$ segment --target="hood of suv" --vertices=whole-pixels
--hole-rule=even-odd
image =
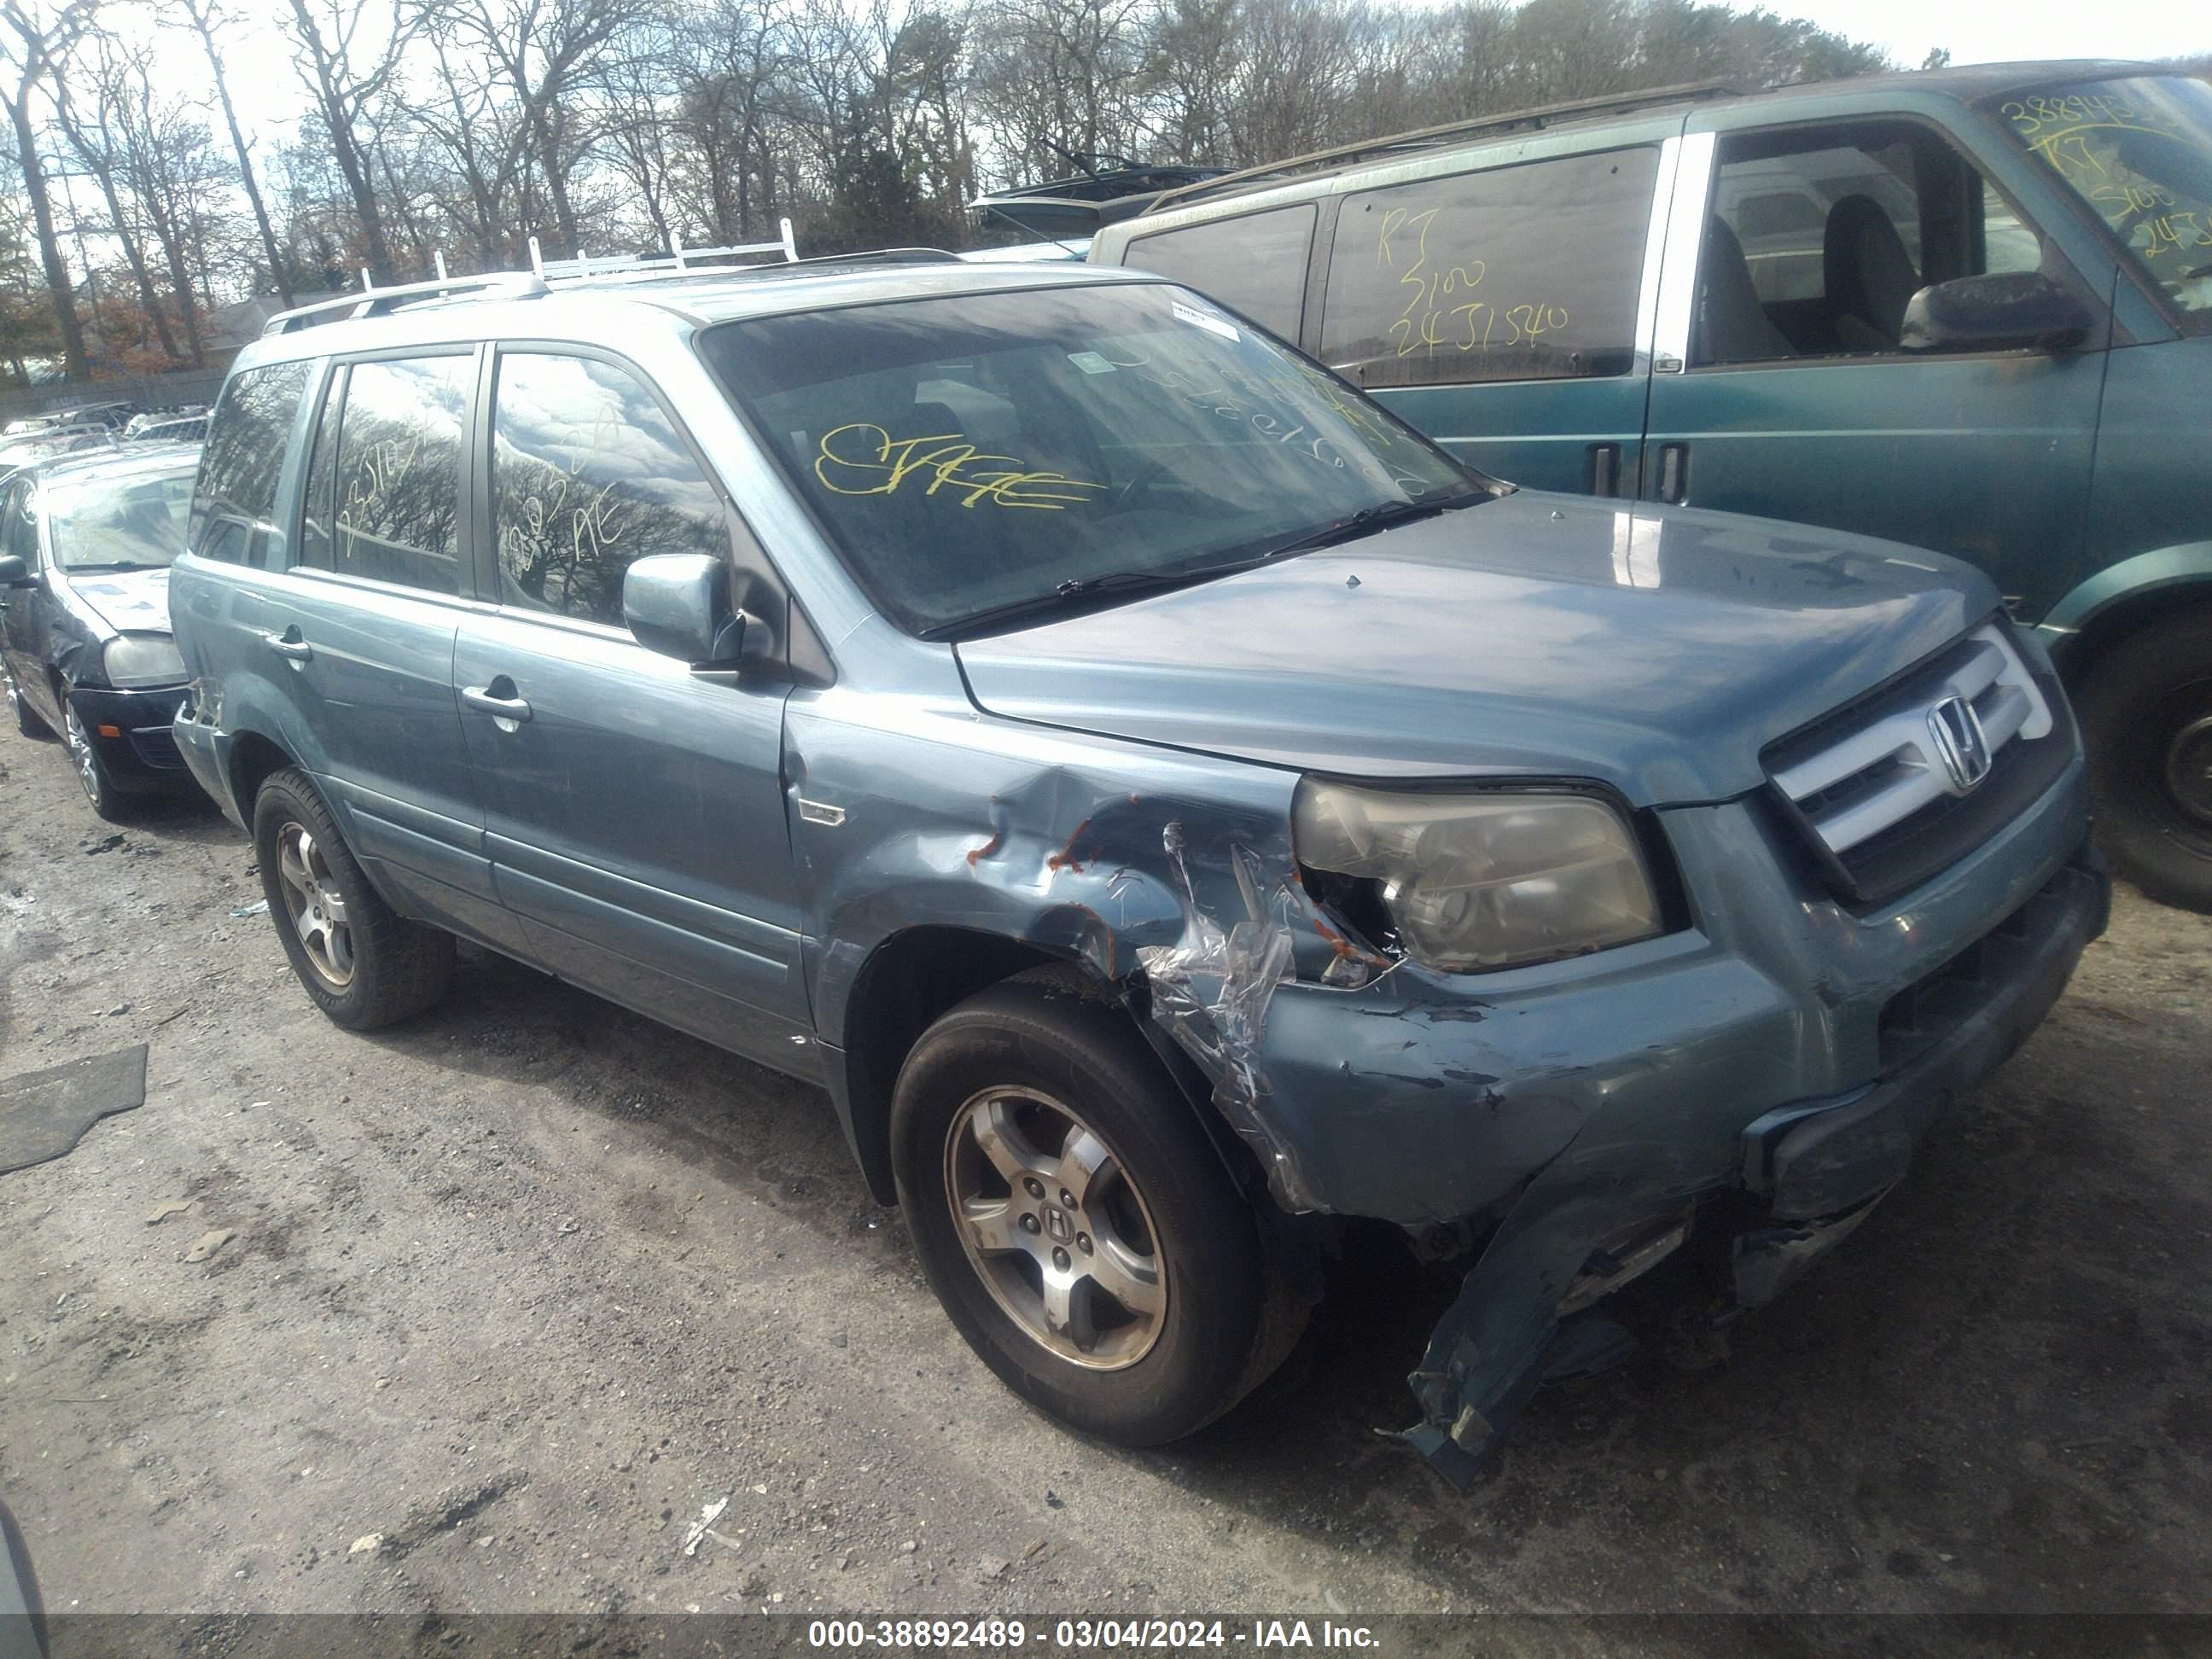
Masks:
[[[168,605],[168,568],[92,572],[64,576],[76,598],[115,632],[169,632],[171,628]]]
[[[1759,750],[1948,644],[1997,606],[1987,579],[1957,561],[1889,543],[1756,519],[1522,492],[1225,578],[957,647],[975,701],[1007,717],[1354,777],[1559,775],[1600,779],[1641,805],[1728,799],[1760,786]]]

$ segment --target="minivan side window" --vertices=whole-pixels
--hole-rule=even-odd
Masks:
[[[623,578],[634,559],[666,553],[702,553],[727,558],[729,533],[722,498],[698,465],[656,396],[632,374],[601,361],[546,353],[502,350],[498,361],[493,432],[492,483],[501,604],[623,627]]]
[[[335,479],[341,409],[348,373],[346,364],[334,366],[312,437],[297,559],[299,564],[325,570],[332,569],[334,542]]]
[[[1620,375],[1632,368],[1639,283],[1657,167],[1657,149],[1642,147],[1549,159],[1365,191],[1345,198],[1334,238],[1320,343],[1324,362],[1358,384],[1370,387]]]
[[[337,449],[332,568],[336,572],[452,595],[462,591],[457,533],[464,434],[474,359],[465,355],[355,362],[347,374]]]
[[[2037,270],[2042,257],[2041,239],[1954,148],[1924,129],[1891,124],[1735,135],[1723,141],[1701,253],[1690,361],[1696,365],[1895,354],[1905,305],[1921,286],[1971,275]]]
[[[307,384],[309,364],[303,360],[240,371],[226,381],[210,419],[196,483],[185,545],[205,558],[256,566],[282,568],[285,533],[275,522],[276,496],[295,420]]]
[[[1217,220],[1139,238],[1127,245],[1124,264],[1160,274],[1201,292],[1249,317],[1288,341],[1297,342],[1301,330],[1309,257],[1316,215],[1315,204],[1306,204]]]

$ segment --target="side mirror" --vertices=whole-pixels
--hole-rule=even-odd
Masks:
[[[1916,352],[1946,352],[2029,348],[2057,351],[2074,347],[2087,336],[2094,322],[2087,310],[2073,295],[2038,271],[1997,273],[1964,277],[1923,288],[1909,301],[1901,323],[1900,349]]]
[[[745,624],[744,614],[731,606],[729,568],[720,559],[700,554],[663,554],[638,558],[626,570],[623,585],[623,619],[638,641],[653,651],[680,659],[696,666],[734,667],[738,660]]]
[[[0,556],[0,587],[11,588],[27,586],[33,584],[23,558],[18,556]]]

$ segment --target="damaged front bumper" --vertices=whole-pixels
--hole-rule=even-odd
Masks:
[[[1765,1304],[1853,1231],[1905,1173],[1917,1139],[1954,1100],[1972,1091],[2013,1053],[2058,1000],[2085,946],[2105,928],[2111,888],[2101,863],[2086,848],[1995,928],[1886,1004],[1879,1038],[1889,1065],[1874,1084],[1831,1098],[1805,1101],[1764,1113],[1742,1129],[1730,1177],[1686,1194],[1679,1182],[1653,1182],[1620,1142],[1573,1147],[1532,1182],[1506,1217],[1435,1333],[1413,1382],[1425,1419],[1406,1437],[1444,1474],[1465,1485],[1537,1386],[1595,1344],[1575,1325],[1590,1280],[1611,1268],[1622,1283],[1648,1261],[1619,1267],[1607,1241],[1638,1237],[1681,1242],[1689,1230],[1676,1216],[1683,1206],[1732,1189],[1753,1195],[1764,1218],[1728,1241],[1735,1304],[1744,1309]]]

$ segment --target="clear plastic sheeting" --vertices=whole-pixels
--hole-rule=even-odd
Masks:
[[[1290,1209],[1303,1212],[1319,1207],[1287,1148],[1269,1130],[1260,1104],[1267,1086],[1259,1060],[1268,1005],[1278,987],[1294,979],[1294,942],[1289,918],[1304,907],[1288,879],[1269,885],[1261,858],[1247,846],[1231,848],[1231,866],[1244,914],[1225,927],[1200,904],[1188,871],[1182,823],[1172,820],[1164,826],[1163,845],[1187,910],[1186,932],[1176,944],[1139,946],[1137,956],[1150,992],[1152,1015],[1214,1082],[1214,1102],[1235,1130],[1260,1155],[1277,1197]]]

